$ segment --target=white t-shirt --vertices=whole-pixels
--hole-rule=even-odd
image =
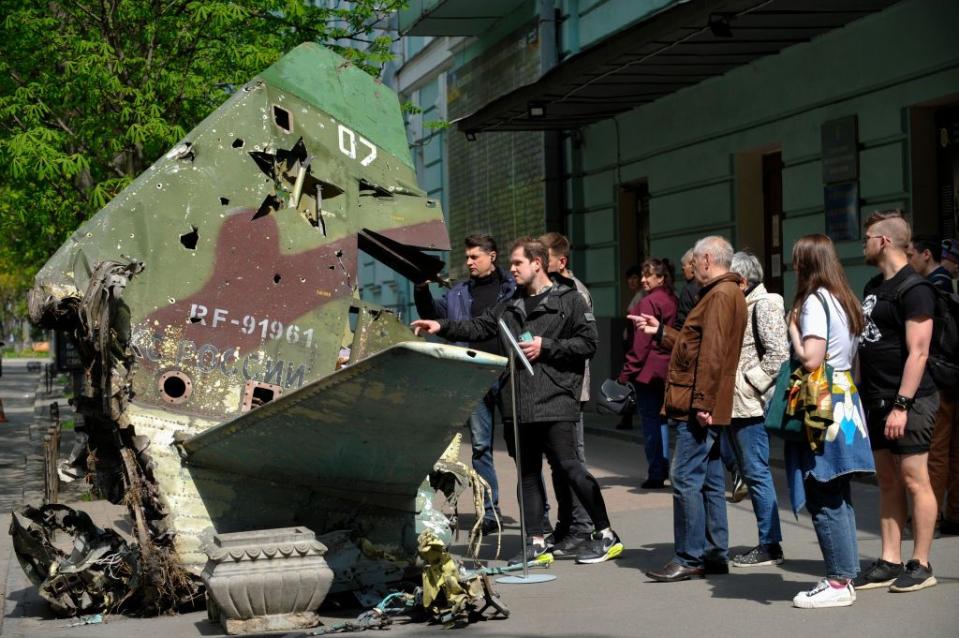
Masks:
[[[858,347],[858,336],[851,335],[847,316],[837,299],[823,287],[816,291],[825,299],[829,306],[829,317],[827,353],[827,363],[836,370],[850,370]],[[802,338],[815,337],[827,339],[827,319],[825,309],[817,294],[811,294],[804,300],[799,320],[799,327]]]

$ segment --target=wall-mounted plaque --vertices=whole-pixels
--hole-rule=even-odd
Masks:
[[[839,184],[832,184],[824,187],[825,223],[826,233],[833,241],[852,241],[860,239],[860,215],[858,182],[853,181]]]
[[[857,116],[852,115],[846,117],[826,122],[822,125],[821,132],[823,182],[827,184],[859,180],[858,166],[858,127]]]

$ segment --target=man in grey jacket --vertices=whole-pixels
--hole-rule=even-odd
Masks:
[[[539,483],[544,453],[554,468],[559,468],[591,518],[595,529],[586,547],[577,556],[578,563],[596,563],[620,556],[624,547],[611,527],[599,484],[576,453],[576,424],[578,420],[585,362],[596,351],[598,336],[595,319],[582,297],[575,289],[550,279],[547,269],[548,251],[542,242],[533,238],[517,240],[511,251],[510,270],[517,284],[517,293],[512,300],[498,304],[479,317],[466,321],[418,320],[411,323],[417,333],[423,331],[457,341],[473,341],[490,338],[498,333],[498,319],[502,318],[519,342],[526,357],[533,367],[534,376],[522,372],[516,380],[517,394],[516,401],[522,456],[519,460],[522,492],[526,504],[527,556],[534,559],[548,551],[543,526],[543,501]]]

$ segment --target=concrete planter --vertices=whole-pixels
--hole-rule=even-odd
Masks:
[[[319,625],[315,612],[328,594],[334,575],[325,560],[326,546],[316,540],[313,532],[305,527],[286,528],[245,532],[218,534],[208,552],[209,559],[201,575],[206,587],[211,620],[219,619],[228,634],[298,629]]]

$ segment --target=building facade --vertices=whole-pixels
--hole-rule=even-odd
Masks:
[[[618,321],[629,298],[622,272],[648,255],[678,259],[700,236],[722,233],[739,249],[752,249],[765,264],[767,286],[790,297],[794,288],[789,252],[797,236],[822,231],[833,237],[854,289],[859,291],[873,271],[862,262],[861,223],[872,209],[903,208],[919,233],[955,236],[959,154],[959,44],[950,27],[959,20],[959,3],[943,0],[801,2],[782,0],[760,1],[578,0],[487,3],[502,14],[481,16],[473,3],[431,0],[427,9],[413,5],[405,19],[407,33],[486,29],[469,40],[483,52],[451,65],[450,112],[459,131],[448,131],[450,236],[484,220],[503,237],[550,229],[566,232],[575,246],[573,262],[577,275],[590,286],[606,340],[597,366],[616,369]],[[528,58],[539,56],[538,74]],[[526,49],[515,44],[526,33]]]

